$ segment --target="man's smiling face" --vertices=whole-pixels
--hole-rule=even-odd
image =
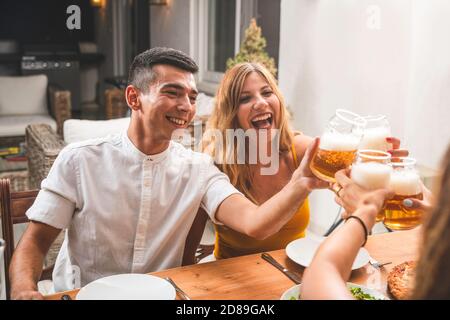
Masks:
[[[146,93],[141,92],[139,98],[141,102],[144,125],[149,124],[160,139],[171,139],[172,133],[177,129],[185,129],[191,121],[195,114],[197,91],[193,73],[168,65],[161,65],[153,66],[153,70],[156,74],[156,79],[150,84]]]

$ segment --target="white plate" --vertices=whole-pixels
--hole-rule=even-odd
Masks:
[[[286,253],[289,258],[300,265],[305,267],[309,266],[318,248],[325,238],[309,233],[306,237],[299,239],[293,241],[288,244],[286,248]],[[363,248],[361,248],[358,253],[352,266],[352,270],[358,269],[364,266],[368,263],[370,258],[369,254],[367,250]]]
[[[170,283],[163,279],[158,277],[144,274],[119,274],[98,279],[81,288],[76,297],[77,300],[174,300],[176,296],[176,292],[174,288]]]
[[[369,294],[375,298],[375,299],[382,300],[391,300],[378,291],[367,287],[352,283],[348,282],[347,286],[349,289],[354,287],[361,288],[361,289],[364,293]],[[300,296],[301,292],[301,284],[292,287],[285,291],[282,295],[280,299],[281,300],[299,300],[298,297]]]

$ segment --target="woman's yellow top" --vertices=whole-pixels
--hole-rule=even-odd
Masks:
[[[263,240],[258,240],[240,233],[222,225],[215,225],[216,236],[214,254],[217,259],[229,258],[237,256],[252,254],[266,251],[270,251],[285,248],[287,244],[296,239],[303,238],[310,219],[308,198],[305,200],[302,205],[295,214],[292,219],[275,234]],[[293,157],[296,168],[299,165],[294,145],[293,144],[291,150]]]

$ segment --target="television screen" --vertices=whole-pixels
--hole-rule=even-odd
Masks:
[[[71,43],[75,43],[81,41],[95,41],[94,18],[94,9],[88,0],[0,0],[0,40],[14,40],[24,43],[56,43],[60,42]],[[74,10],[67,13],[67,9],[72,5],[77,5],[79,9],[79,16]],[[67,24],[69,21],[69,28]]]

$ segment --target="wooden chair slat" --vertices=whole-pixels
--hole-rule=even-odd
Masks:
[[[25,214],[34,202],[39,191],[37,190],[30,191],[10,192],[10,179],[0,179],[0,201],[1,217],[3,237],[5,241],[5,250],[4,254],[5,268],[5,280],[6,296],[9,300],[10,295],[9,267],[14,250],[14,236],[13,225],[19,223],[24,223],[29,221]]]

